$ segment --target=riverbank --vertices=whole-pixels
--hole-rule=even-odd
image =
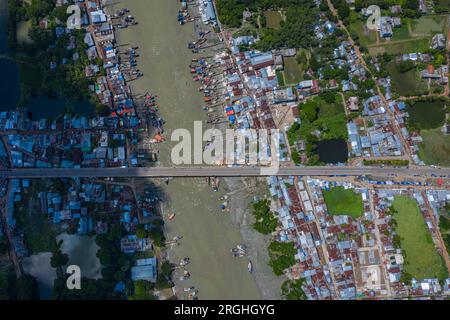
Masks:
[[[192,277],[186,281],[175,280],[180,297],[183,287],[195,286],[199,291],[198,298],[203,299],[259,299],[263,297],[253,277],[247,270],[247,260],[234,258],[230,255],[230,248],[243,241],[239,229],[233,224],[230,214],[221,212],[219,198],[225,191],[222,185],[220,193],[213,193],[212,188],[205,183],[203,179],[175,179],[163,187],[169,199],[164,205],[164,214],[176,213],[175,220],[166,222],[167,239],[179,235],[183,236],[181,244],[168,251],[172,262],[177,263],[182,257],[190,257],[191,262],[187,267]],[[159,0],[149,2],[141,0],[126,0],[120,2],[120,6],[128,7],[139,23],[131,29],[124,29],[119,32],[120,44],[139,45],[141,57],[137,59],[139,68],[144,74],[142,78],[132,83],[133,92],[143,92],[150,90],[159,96],[160,114],[165,120],[165,136],[168,141],[173,130],[179,128],[193,130],[194,121],[202,121],[206,128],[206,114],[202,111],[203,101],[197,85],[192,79],[188,68],[193,54],[186,48],[188,43],[196,38],[193,24],[179,25],[175,19],[180,6],[180,2]],[[174,143],[167,141],[159,145],[160,165],[171,165],[170,154]]]

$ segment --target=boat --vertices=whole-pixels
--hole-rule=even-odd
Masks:
[[[235,247],[239,250],[245,251],[247,248],[247,246],[242,244],[239,244]]]
[[[251,273],[252,273],[253,268],[252,263],[249,259],[247,266],[248,271]]]
[[[175,217],[175,213],[170,213],[172,214],[169,214],[168,218],[170,221],[174,219]]]

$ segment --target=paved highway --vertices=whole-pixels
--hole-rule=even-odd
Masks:
[[[324,166],[320,167],[298,167],[280,168],[276,173],[268,172],[260,167],[252,167],[248,166],[240,167],[210,167],[159,167],[137,168],[43,168],[21,168],[5,170],[0,170],[0,178],[63,178],[78,177],[82,178],[127,177],[194,177],[217,176],[231,177],[232,176],[270,176],[275,175],[279,176],[298,175],[323,176],[342,175],[354,176],[365,175],[371,175],[381,177],[392,177],[395,175],[406,178],[417,176],[450,178],[450,168],[446,168],[416,167],[412,168],[374,167],[358,167],[340,166],[328,167]]]

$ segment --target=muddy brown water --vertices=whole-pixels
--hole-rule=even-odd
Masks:
[[[219,208],[221,191],[215,194],[204,180],[205,179],[173,179],[167,186],[163,184],[169,199],[163,206],[165,214],[176,213],[175,220],[167,222],[166,226],[168,239],[178,235],[183,236],[180,244],[169,251],[170,258],[175,262],[184,257],[190,257],[191,262],[186,269],[192,274],[189,280],[177,283],[178,290],[182,291],[183,287],[195,286],[199,291],[199,299],[260,299],[261,295],[252,276],[247,270],[247,260],[243,258],[233,258],[230,253],[230,248],[241,242],[239,229],[232,225],[230,214],[222,213]],[[188,68],[193,54],[187,49],[187,43],[195,39],[194,24],[180,26],[177,21],[177,13],[181,2],[174,0],[127,0],[113,3],[116,10],[126,6],[139,23],[135,26],[119,31],[119,43],[139,46],[138,68],[144,73],[144,77],[131,83],[134,92],[139,93],[148,91],[159,96],[160,115],[166,120],[165,131],[166,142],[159,145],[161,165],[171,165],[170,154],[173,143],[169,141],[172,130],[182,127],[191,131],[195,120],[202,120],[206,128],[206,116],[202,110],[203,100],[198,90],[198,85],[193,81]]]

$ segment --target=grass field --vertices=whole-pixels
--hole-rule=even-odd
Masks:
[[[284,78],[286,83],[289,84],[296,84],[303,80],[303,76],[304,72],[301,67],[297,62],[296,57],[286,57],[288,58],[284,58]]]
[[[424,16],[414,20],[411,22],[412,32],[417,35],[432,35],[436,33],[442,33],[446,31],[447,20],[447,16],[443,15],[436,15],[434,16]]]
[[[442,133],[440,128],[429,130],[422,130],[421,135],[423,139],[423,143],[419,144],[419,157],[428,165],[434,164],[437,165],[450,166],[450,135],[446,135]]]
[[[264,14],[266,18],[267,22],[267,27],[275,29],[279,29],[280,28],[280,24],[283,19],[281,15],[278,11],[265,11]]]
[[[377,40],[376,31],[365,30],[365,22],[361,21],[362,20],[358,20],[353,22],[349,25],[349,31],[353,34],[357,34],[359,38],[360,44],[365,47],[369,45],[376,44],[376,38]]]
[[[420,79],[415,69],[402,73],[398,71],[394,60],[387,65],[387,70],[392,80],[393,91],[402,96],[411,96],[420,95],[428,93],[428,88],[426,82]]]
[[[324,199],[328,209],[329,214],[334,215],[348,215],[354,218],[362,217],[363,211],[363,204],[361,195],[355,193],[349,189],[344,189],[344,187],[338,186],[340,187],[335,187],[329,190],[323,190]]]
[[[318,107],[319,111],[318,114],[318,118],[324,118],[334,116],[341,114],[344,114],[345,112],[341,96],[338,94],[336,94],[336,99],[334,103],[328,103],[320,97],[316,98],[316,101],[318,101]]]
[[[437,252],[423,217],[415,200],[406,196],[396,196],[393,203],[394,208],[398,211],[394,216],[397,222],[396,232],[401,237],[401,248],[406,252],[404,271],[419,279],[430,278],[437,277],[441,279],[447,277],[447,271],[443,263],[442,259]]]
[[[394,42],[369,47],[369,53],[372,55],[376,55],[386,53],[394,55],[406,53],[422,52],[428,50],[430,43],[430,38],[420,39],[415,39],[410,41]]]
[[[284,73],[281,71],[277,70],[276,73],[278,84],[280,87],[284,87],[286,85],[285,82]]]
[[[409,30],[409,26],[410,22],[408,21],[402,21],[402,25],[401,27],[397,27],[393,29],[393,37],[390,39],[393,41],[403,40],[407,40],[412,38],[410,33]]]
[[[450,0],[438,0],[437,3],[437,5],[444,7],[445,7],[449,8],[450,6]]]

